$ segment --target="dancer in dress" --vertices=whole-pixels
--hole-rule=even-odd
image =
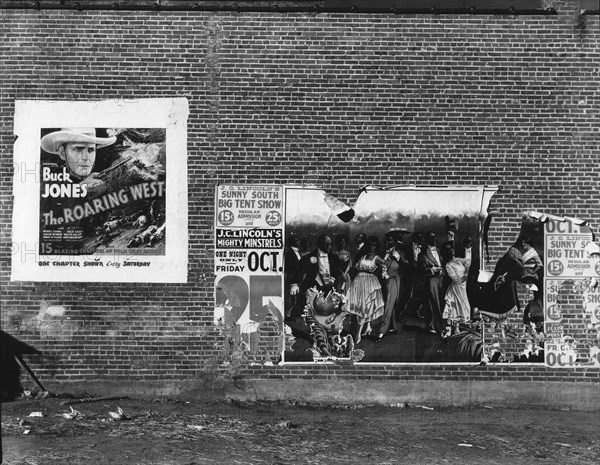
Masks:
[[[471,317],[471,310],[467,294],[466,282],[470,266],[470,260],[455,257],[454,250],[450,245],[446,245],[443,250],[442,254],[446,263],[445,268],[447,275],[451,281],[445,295],[445,306],[443,314],[443,318],[449,323],[452,328],[457,329],[460,322],[470,321]]]
[[[383,299],[381,284],[375,273],[382,265],[383,261],[382,257],[377,254],[379,247],[379,242],[377,238],[373,236],[367,240],[367,253],[363,255],[355,266],[359,272],[352,282],[347,293],[347,311],[357,316],[359,326],[357,335],[356,342],[360,342],[362,336],[370,334],[372,330],[371,326],[371,322],[383,315],[385,308],[385,303]],[[365,326],[364,335],[362,331]]]
[[[543,269],[543,262],[533,246],[533,242],[531,238],[527,236],[522,236],[521,241],[523,252],[522,258],[523,262],[523,275],[522,273],[523,282],[530,283],[539,284],[541,273]]]

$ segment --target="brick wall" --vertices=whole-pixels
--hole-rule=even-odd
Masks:
[[[44,352],[44,357],[29,358],[39,378],[55,381],[208,379],[222,373],[244,378],[281,379],[321,377],[351,379],[453,379],[598,382],[599,369],[549,370],[540,366],[455,367],[357,366],[251,366],[243,354],[236,358],[219,329],[213,326],[213,200],[215,183],[302,183],[318,185],[344,200],[352,201],[363,184],[438,186],[450,184],[494,184],[500,187],[490,206],[497,214],[491,229],[492,259],[496,259],[517,236],[522,212],[533,209],[588,219],[596,232],[600,226],[600,153],[599,112],[600,47],[598,16],[577,17],[578,2],[562,2],[557,16],[489,16],[155,12],[0,11],[2,27],[0,82],[0,184],[2,329]],[[12,137],[14,99],[82,100],[176,96],[189,98],[188,150],[189,194],[189,275],[188,284],[77,284],[10,282],[12,198]],[[48,306],[63,306],[65,313],[54,317],[43,311]]]

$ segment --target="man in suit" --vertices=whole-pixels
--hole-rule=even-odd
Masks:
[[[464,258],[471,261],[474,259],[472,249],[473,245],[473,241],[472,236],[468,235],[464,237],[462,243],[462,247],[456,251],[456,256],[459,257]]]
[[[447,241],[445,241],[442,245],[441,249],[444,250],[446,246],[450,246],[455,252],[456,254],[456,231],[453,229],[448,229],[447,232]]]
[[[353,263],[357,263],[357,259],[365,253],[365,250],[366,236],[364,233],[360,233],[356,235],[355,242],[355,250],[353,254]]]
[[[340,292],[343,281],[343,274],[339,258],[335,254],[331,253],[332,245],[332,240],[330,236],[326,235],[321,235],[317,241],[317,249],[301,258],[300,263],[300,272],[301,282],[300,291],[305,292],[313,286],[327,294],[331,289]]]
[[[444,271],[441,254],[437,246],[437,237],[434,231],[430,231],[425,234],[425,247],[418,259],[418,264],[419,274],[422,276],[424,285],[424,296],[428,303],[431,311],[431,316],[430,331],[435,333],[442,334],[443,328],[442,313],[444,304],[443,281]]]
[[[293,316],[299,316],[301,312],[299,308],[298,301],[299,286],[301,277],[300,274],[300,255],[299,248],[300,242],[297,236],[293,235],[288,238],[287,246],[284,251],[284,271],[285,293],[285,312],[286,318]]]
[[[387,333],[392,334],[397,333],[396,313],[401,301],[406,283],[404,279],[404,269],[408,263],[404,253],[399,246],[396,238],[393,232],[388,232],[385,236],[385,244],[386,252],[384,258],[382,275],[386,292],[385,310],[382,323],[379,334],[375,342],[380,342]]]
[[[420,299],[423,293],[422,288],[422,282],[418,270],[418,256],[422,253],[423,241],[423,235],[419,232],[412,232],[411,239],[408,243],[402,245],[402,249],[407,262],[403,269],[403,275],[402,279],[405,284],[405,291],[401,297],[399,314],[401,321],[407,317],[424,317],[419,313]]]
[[[410,275],[410,280],[409,285],[413,285],[415,280],[414,279],[414,275],[416,274],[418,266],[418,259],[423,250],[423,235],[419,232],[414,232],[411,236],[411,241],[404,246],[404,253],[408,263],[407,269]]]

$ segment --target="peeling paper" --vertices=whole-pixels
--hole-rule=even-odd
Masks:
[[[578,218],[569,217],[565,216],[557,216],[540,212],[534,211],[530,211],[526,214],[538,220],[544,224],[550,220],[558,221],[562,222],[569,221],[577,225],[582,226],[588,223],[586,221]]]
[[[38,319],[42,319],[46,317],[63,317],[67,310],[64,306],[53,305],[49,305],[46,301],[40,301],[40,310],[36,318]]]
[[[579,366],[595,366],[599,364],[597,347],[600,340],[600,289],[598,289],[598,277],[600,273],[600,245],[596,242],[592,231],[585,221],[564,217],[542,216],[545,220],[544,227],[545,235],[544,266],[544,312],[545,360],[546,366],[564,368]],[[567,316],[574,313],[579,317],[575,321]],[[572,294],[575,298],[572,304],[569,298]]]

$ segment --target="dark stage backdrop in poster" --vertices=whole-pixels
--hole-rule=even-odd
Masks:
[[[187,211],[186,138],[187,102],[184,98],[150,100],[89,102],[17,102],[15,121],[17,140],[15,146],[15,210],[13,224],[13,279],[42,281],[157,282],[185,282],[187,278]]]
[[[330,358],[348,358],[365,362],[479,362],[482,357],[483,344],[478,327],[472,323],[478,294],[470,297],[467,292],[476,294],[479,268],[483,268],[483,244],[488,205],[496,189],[492,187],[421,188],[408,186],[391,189],[364,188],[353,206],[354,216],[339,213],[340,209],[323,190],[291,187],[286,189],[285,220],[287,242],[298,245],[294,249],[286,247],[285,293],[299,292],[291,298],[286,295],[286,322],[297,340],[285,353],[285,361],[318,361]]]

